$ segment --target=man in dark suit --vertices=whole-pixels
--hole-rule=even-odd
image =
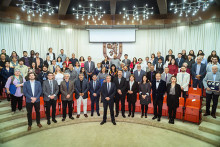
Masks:
[[[88,79],[89,81],[92,80],[92,73],[94,72],[95,68],[95,64],[92,60],[91,62],[91,56],[88,56],[88,61],[85,62],[84,66],[88,76]]]
[[[33,63],[34,61],[38,69],[39,67],[40,71],[43,67],[43,59],[39,57],[39,53],[37,51],[35,54],[36,58],[33,59]]]
[[[156,80],[153,80],[152,85],[152,95],[153,99],[154,113],[154,117],[152,118],[153,120],[157,118],[159,118],[156,120],[160,121],[162,114],[162,113],[163,97],[166,91],[166,82],[162,80],[161,79],[161,75],[162,74],[158,73],[156,75]],[[158,107],[158,112],[157,110]]]
[[[141,65],[139,64],[135,65],[137,66],[137,70],[135,71],[134,72],[135,81],[139,83],[142,81],[143,74],[144,76],[146,74],[144,70],[141,69]]]
[[[158,73],[162,74],[164,70],[163,67],[164,66],[162,62],[162,59],[160,58],[159,57],[158,62],[155,66],[155,69],[156,73],[160,72]]]
[[[47,69],[48,69],[46,65],[45,66],[44,64],[43,69],[38,75],[37,78],[38,82],[39,80],[42,86],[43,84],[43,82],[49,78],[47,77],[48,73],[49,73]]]
[[[122,75],[122,70],[119,70],[118,73],[118,77],[115,77],[113,81],[115,83],[117,91],[115,95],[115,99],[116,113],[115,117],[118,117],[119,111],[119,101],[121,101],[121,107],[122,115],[125,119],[126,115],[125,117],[125,100],[126,90],[127,84],[126,80]]]
[[[100,125],[104,125],[102,124],[106,123],[107,115],[107,111],[108,105],[110,110],[111,116],[111,120],[114,126],[115,125],[116,125],[114,114],[114,109],[113,111],[114,105],[114,97],[116,93],[116,87],[114,83],[112,82],[111,81],[111,77],[109,74],[106,78],[106,82],[102,84],[101,91],[101,96],[103,104],[104,109],[103,120],[100,124]]]
[[[165,57],[161,56],[161,52],[159,50],[157,53],[157,58],[156,56],[153,62],[154,67],[157,63],[158,65],[158,61],[160,57],[162,60],[162,64],[164,64],[164,58]]]
[[[98,116],[100,116],[99,109],[99,101],[101,88],[101,84],[97,79],[97,75],[94,74],[92,78],[94,80],[90,81],[89,86],[90,95],[91,103],[91,116],[93,116],[94,108],[94,103],[96,103],[96,111]]]
[[[46,109],[47,123],[49,125],[51,124],[50,119],[50,109],[52,105],[52,120],[54,123],[58,123],[57,122],[55,118],[56,110],[56,103],[58,96],[59,89],[58,84],[56,80],[53,80],[53,73],[49,72],[51,73],[48,73],[48,80],[45,80],[43,83],[43,95],[44,93],[43,98],[44,100],[46,105]]]
[[[179,69],[180,68],[181,68],[183,63],[186,61],[184,60],[186,59],[182,58],[182,54],[180,53],[178,53],[178,57],[175,59]]]
[[[152,65],[150,66],[150,70],[151,71],[147,72],[147,77],[150,82],[153,82],[151,81],[155,80],[156,71],[154,71],[154,65]]]
[[[42,126],[40,123],[40,96],[42,92],[41,82],[35,80],[35,76],[36,77],[34,73],[29,73],[28,76],[30,80],[24,83],[23,88],[23,92],[26,97],[26,107],[27,111],[28,125],[28,131],[32,130],[31,129],[32,123],[32,110],[33,106],[34,106],[36,114],[36,119],[37,125],[40,129]]]
[[[88,95],[89,85],[88,81],[84,78],[84,74],[82,72],[81,74],[80,72],[79,77],[75,82],[75,97],[77,101],[77,118],[81,117],[80,116],[81,106],[81,100],[83,103],[83,108],[84,116],[87,117],[88,117],[87,112],[87,101]]]
[[[74,87],[74,82],[70,80],[70,74],[68,73],[64,73],[64,81],[61,82],[60,87],[61,96],[62,104],[63,113],[63,117],[62,121],[65,121],[66,117],[66,113],[67,103],[68,105],[69,118],[73,120],[75,118],[72,115],[73,107],[74,103],[73,99]]]
[[[198,57],[197,58],[197,63],[194,63],[192,66],[191,72],[192,76],[193,84],[193,88],[197,88],[198,85],[202,90],[202,95],[203,93],[203,83],[202,83],[204,78],[206,74],[206,65],[201,63],[202,59],[200,56]]]
[[[125,64],[124,65],[128,67],[129,70],[131,62],[130,59],[128,59],[128,55],[126,54],[125,53],[124,58],[126,58],[121,61]]]

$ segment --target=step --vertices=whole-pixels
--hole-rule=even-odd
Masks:
[[[213,118],[210,114],[209,116],[202,116],[202,121],[208,122],[218,125],[220,125],[220,117],[215,118],[217,119]]]
[[[216,109],[216,116],[219,117],[220,117],[220,109]],[[202,107],[202,113],[205,113],[206,111],[206,107]],[[211,112],[211,107],[210,110]]]
[[[202,102],[202,106],[206,106],[206,101],[204,99]],[[220,101],[218,101],[217,108],[220,109]],[[210,106],[211,108],[213,104],[213,101],[211,101]]]
[[[28,116],[27,115],[27,113],[25,109],[24,112],[19,112],[15,111],[17,112],[13,115],[10,113],[12,112],[0,115],[0,123],[2,123],[8,121],[9,121],[20,118]]]
[[[15,119],[12,121],[7,121],[0,124],[0,132],[3,132],[13,129],[23,126],[27,126],[28,122],[27,124],[27,119],[23,117],[21,118]]]
[[[10,106],[11,104],[11,102],[6,100],[2,100],[0,103],[0,108],[3,107]]]
[[[206,132],[199,130],[198,130],[197,134],[199,134],[199,135],[198,139],[209,143],[219,147],[220,145],[220,136],[216,135]]]
[[[11,107],[0,107],[0,115],[8,113],[12,112],[11,111]]]
[[[215,135],[220,136],[220,125],[218,125],[211,123],[203,121],[199,126],[199,130],[210,133]]]

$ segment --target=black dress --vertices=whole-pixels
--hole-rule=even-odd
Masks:
[[[139,94],[140,104],[143,105],[149,105],[147,104],[151,103],[151,98],[150,94],[151,90],[151,86],[150,83],[147,83],[143,84],[143,83],[139,85],[140,96]],[[146,95],[148,92],[149,96],[148,94],[144,100],[142,97],[142,95]]]
[[[179,106],[179,97],[181,97],[181,88],[179,84],[176,84],[175,87],[175,95],[171,95],[170,92],[171,87],[171,83],[170,82],[167,86],[167,106],[169,107],[178,108]]]

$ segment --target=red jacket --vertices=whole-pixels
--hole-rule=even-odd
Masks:
[[[176,65],[168,65],[169,71],[169,73],[175,76],[177,75],[178,71],[178,66]]]

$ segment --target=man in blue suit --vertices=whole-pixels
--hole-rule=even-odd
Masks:
[[[91,102],[91,116],[93,116],[94,108],[94,103],[96,103],[96,111],[98,116],[100,116],[99,109],[99,102],[101,87],[101,83],[97,80],[97,76],[94,74],[92,77],[93,80],[91,82],[90,80],[89,87]]]
[[[114,114],[114,109],[113,111],[114,103],[114,97],[116,93],[116,87],[114,83],[112,82],[111,81],[111,77],[109,74],[106,78],[106,82],[102,84],[101,91],[101,96],[103,104],[104,109],[103,120],[100,124],[100,125],[104,125],[102,124],[106,123],[107,115],[107,111],[108,105],[110,110],[111,116],[111,120],[114,126],[115,125],[116,125]]]
[[[29,73],[28,77],[29,77],[30,80],[24,83],[23,88],[23,92],[26,97],[26,107],[27,111],[28,125],[28,131],[32,130],[31,129],[32,123],[32,110],[33,106],[34,106],[36,114],[36,119],[37,125],[40,129],[42,126],[40,123],[40,96],[42,92],[41,84],[40,82],[35,80],[36,76],[34,73]]]
[[[182,54],[180,53],[178,53],[178,58],[175,59],[178,66],[180,69],[182,66],[182,64],[186,61],[182,58]]]
[[[135,81],[139,83],[142,81],[143,74],[144,76],[146,74],[144,70],[141,69],[141,65],[139,64],[135,65],[137,66],[137,70],[135,71],[134,72]]]
[[[152,118],[153,120],[157,118],[158,121],[160,121],[162,114],[162,113],[163,97],[166,91],[166,82],[162,80],[161,79],[161,74],[159,73],[156,74],[156,79],[152,81],[152,93],[153,101],[154,113],[154,117]],[[158,108],[158,112],[157,110]]]
[[[199,87],[200,88],[202,88],[202,95],[203,93],[203,83],[202,83],[204,78],[206,74],[206,65],[201,63],[202,59],[200,56],[198,57],[197,58],[197,63],[194,63],[192,66],[191,72],[192,76],[193,84],[193,88],[197,88],[197,84]]]

